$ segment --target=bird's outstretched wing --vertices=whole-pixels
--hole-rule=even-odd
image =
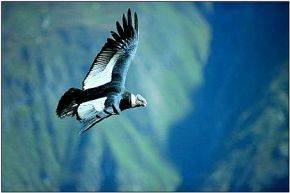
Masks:
[[[134,56],[137,49],[138,43],[138,20],[137,15],[138,14],[134,13],[134,24],[133,24],[131,15],[131,11],[129,8],[127,15],[127,19],[123,13],[122,21],[124,22],[122,27],[119,22],[116,22],[117,32],[110,31],[113,38],[114,39],[108,38],[107,41],[100,52],[95,58],[91,67],[83,82],[83,89],[85,90],[91,88],[97,87],[111,82],[116,86],[124,87],[127,73],[131,61]]]

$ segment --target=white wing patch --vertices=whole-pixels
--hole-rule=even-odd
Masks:
[[[84,90],[101,86],[112,81],[119,81],[120,85],[124,86],[128,69],[132,59],[134,56],[137,49],[138,43],[138,20],[136,12],[134,14],[134,22],[132,19],[131,11],[129,8],[127,15],[127,19],[124,14],[122,20],[124,25],[121,25],[117,20],[116,24],[117,32],[111,31],[112,38],[108,38],[101,50],[94,59],[93,63],[82,84]],[[119,59],[118,68],[118,73],[117,77],[112,77],[112,73],[116,64]]]
[[[103,97],[98,99],[97,99],[80,104],[77,111],[80,118],[83,119],[88,119],[94,117],[104,110],[105,106],[105,102],[107,98],[108,97]]]
[[[112,79],[112,72],[115,64],[119,56],[118,54],[115,54],[111,59],[104,69],[99,65],[95,65],[91,71],[86,79],[85,78],[83,89],[85,90],[90,88],[94,88],[105,84],[111,81]]]

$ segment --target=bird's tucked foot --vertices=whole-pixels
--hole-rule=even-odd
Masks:
[[[113,104],[112,106],[106,107],[105,106],[104,112],[110,115],[119,115],[121,111],[118,106],[117,104],[117,106]]]
[[[99,111],[96,113],[96,117],[99,118],[106,118],[108,115],[108,113]],[[109,113],[109,115],[110,115],[110,114]]]

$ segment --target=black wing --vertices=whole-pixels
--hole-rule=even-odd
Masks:
[[[96,87],[112,82],[116,83],[119,86],[124,87],[126,77],[129,66],[136,52],[138,44],[138,20],[137,15],[138,14],[134,13],[134,26],[133,26],[131,14],[131,10],[129,8],[127,15],[127,19],[123,13],[123,26],[121,26],[119,22],[116,22],[116,25],[118,33],[111,31],[112,39],[108,37],[107,41],[100,52],[96,57],[90,69],[83,82],[83,90]]]

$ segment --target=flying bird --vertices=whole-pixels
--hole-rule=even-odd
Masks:
[[[127,17],[123,14],[122,20],[123,26],[117,20],[116,24],[117,32],[111,31],[112,38],[108,38],[101,50],[95,58],[89,70],[82,83],[82,89],[72,88],[65,92],[59,101],[56,111],[56,114],[61,118],[68,116],[75,116],[82,124],[81,133],[91,128],[97,123],[113,115],[118,115],[124,110],[137,107],[145,107],[147,103],[146,99],[139,94],[133,94],[125,89],[126,76],[131,62],[136,52],[138,45],[138,38],[139,34],[138,27],[138,18],[136,13],[134,13],[134,23],[133,23],[130,9],[128,8]]]

